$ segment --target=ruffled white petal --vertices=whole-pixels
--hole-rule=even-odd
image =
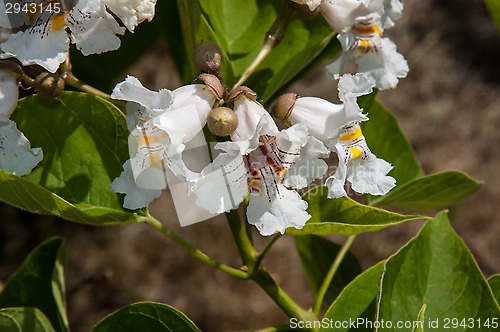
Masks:
[[[397,84],[400,78],[406,77],[409,70],[408,63],[401,54],[397,52],[395,44],[388,38],[382,38],[381,41],[382,46],[380,52],[376,53],[369,53],[364,56],[357,59],[358,69],[359,72],[364,72],[372,77],[376,82],[376,87],[382,90],[385,89],[394,88]]]
[[[288,170],[285,176],[283,183],[285,186],[296,189],[301,189],[306,187],[316,179],[322,178],[328,169],[328,166],[324,160],[320,159],[328,157],[329,151],[321,141],[310,135],[308,138],[307,144],[303,147],[299,157]]]
[[[141,118],[145,118],[149,119],[160,114],[173,104],[173,96],[172,92],[166,89],[162,89],[157,92],[145,88],[138,79],[132,76],[127,76],[124,81],[116,85],[111,95],[112,98],[118,100],[129,101],[137,103],[145,107],[148,113],[146,114],[141,114]]]
[[[370,76],[364,73],[358,73],[354,75],[345,74],[341,77],[338,84],[339,98],[343,102],[345,110],[346,118],[352,120],[345,123],[346,124],[355,121],[364,121],[369,119],[361,114],[361,110],[357,102],[357,98],[363,95],[367,95],[373,91],[373,88],[376,84],[375,80]]]
[[[3,121],[8,121],[9,117],[14,111],[16,107],[18,99],[18,86],[17,81],[14,75],[9,71],[0,68],[0,123]]]
[[[140,188],[135,181],[130,161],[128,159],[123,165],[123,171],[120,176],[115,179],[111,185],[112,192],[126,194],[123,206],[128,209],[135,210],[148,206],[153,200],[161,195],[162,189],[155,190]]]
[[[0,122],[0,169],[14,175],[21,176],[29,174],[36,165],[42,160],[43,156],[41,148],[31,148],[30,143],[24,135],[17,129],[16,125],[13,121],[9,120],[5,122]]]
[[[118,16],[123,23],[129,31],[133,31],[137,25],[145,20],[151,21],[155,14],[155,10],[156,0],[103,0],[104,5],[110,10],[117,16]]]
[[[341,144],[337,143],[335,146],[336,152],[338,156],[339,161],[336,172],[325,181],[325,185],[327,186],[328,190],[328,198],[339,198],[347,195],[345,188],[345,182],[347,178],[348,166],[349,152],[343,148]]]
[[[404,4],[403,5],[403,0],[384,0],[384,14],[381,19],[382,23],[382,27],[385,29],[390,28],[395,25],[395,22],[401,17]]]
[[[262,236],[269,236],[279,231],[282,235],[288,227],[293,227],[297,229],[302,229],[304,225],[311,216],[306,211],[308,205],[300,196],[296,191],[287,189],[280,183],[275,186],[268,186],[267,191],[263,190],[258,193],[252,193],[250,196],[249,205],[247,209],[247,218],[249,223],[256,226]]]
[[[386,195],[396,184],[396,180],[392,177],[387,175],[393,167],[391,164],[382,159],[378,158],[372,154],[368,159],[349,167],[347,179],[351,184],[352,189],[358,193],[376,195]]]
[[[244,163],[242,155],[239,152],[239,147],[230,142],[216,144],[215,149],[225,151],[217,156],[214,161],[204,168],[200,177],[195,180],[191,189],[197,197],[196,205],[212,213],[221,213],[237,208],[247,195],[249,190],[247,180],[247,169]]]
[[[71,31],[71,40],[81,52],[85,55],[101,53],[118,49],[120,46],[120,40],[116,34],[124,35],[125,29],[118,24],[111,14],[107,12],[105,7],[100,0],[80,0],[65,18],[67,24]]]
[[[37,64],[43,67],[50,72],[54,72],[58,69],[60,64],[65,61],[68,55],[68,49],[69,39],[67,33],[64,28],[58,29],[54,29],[51,23],[43,25],[36,25],[27,30],[11,34],[5,42],[1,44],[1,49],[4,53],[0,53],[0,58],[6,58],[15,57],[25,66]]]

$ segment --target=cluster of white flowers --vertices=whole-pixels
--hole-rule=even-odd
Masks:
[[[122,174],[112,182],[112,191],[125,194],[124,207],[130,209],[146,207],[168,187],[167,170],[187,185],[188,194],[193,196],[197,206],[215,214],[235,209],[248,197],[247,220],[264,235],[283,233],[289,227],[301,229],[310,218],[307,202],[303,201],[297,191],[324,177],[329,168],[325,160],[333,151],[338,157],[338,168],[325,181],[330,199],[346,196],[345,183],[349,182],[353,190],[361,194],[384,195],[395,186],[395,179],[387,175],[393,166],[371,153],[358,123],[368,120],[358,105],[357,98],[372,92],[374,88],[384,89],[396,87],[399,78],[406,77],[408,65],[391,40],[382,37],[383,30],[392,27],[401,14],[403,0],[292,0],[314,11],[320,11],[337,34],[343,48],[341,56],[326,68],[329,77],[337,79],[340,105],[315,97],[299,97],[294,94],[287,94],[279,98],[273,107],[273,114],[290,126],[280,131],[271,114],[257,101],[257,96],[249,88],[239,87],[228,93],[218,77],[207,74],[200,76],[202,83],[183,86],[175,90],[149,91],[134,77],[128,77],[114,88],[111,98],[126,101],[127,126],[130,132],[129,143],[130,159],[125,162]],[[114,18],[119,19],[130,32],[141,22],[153,19],[156,0],[78,0],[70,7],[63,6],[60,12],[42,10],[38,15],[28,15],[23,19],[29,28],[12,34],[0,46],[0,59],[15,57],[22,65],[37,64],[54,73],[67,58],[70,39],[84,54],[99,53],[119,48],[120,42],[118,36],[126,30]],[[27,175],[42,157],[41,149],[31,149],[28,141],[9,118],[17,103],[17,79],[9,71],[0,69],[0,160],[0,168],[16,175]],[[195,146],[206,124],[213,134],[227,137],[227,141],[218,142],[213,148],[213,160],[194,171],[184,159],[185,153]],[[347,59],[354,59],[358,66],[357,74],[340,74]]]
[[[289,227],[301,229],[311,217],[307,211],[307,202],[303,201],[297,191],[324,177],[329,168],[325,160],[333,151],[338,157],[338,168],[325,181],[329,198],[335,199],[346,195],[345,184],[349,181],[353,190],[361,194],[384,195],[395,186],[396,180],[387,174],[393,169],[389,163],[375,156],[370,150],[360,128],[360,122],[369,120],[358,105],[357,98],[372,92],[375,87],[380,89],[393,88],[408,71],[407,63],[390,40],[382,37],[382,30],[391,27],[401,14],[402,4],[401,0],[292,0],[307,7],[312,11],[319,10],[338,35],[343,48],[343,54],[327,68],[328,76],[338,80],[340,105],[315,97],[299,97],[294,94],[282,95],[274,105],[272,113],[290,126],[286,129],[280,130],[269,112],[258,102],[254,93],[246,87],[240,87],[227,94],[216,92],[207,85],[189,85],[173,91],[162,90],[155,92],[144,89],[137,79],[130,77],[116,87],[112,97],[127,101],[127,121],[132,138],[130,144],[131,159],[124,166],[124,172],[112,184],[114,191],[126,194],[124,206],[132,209],[146,206],[168,186],[164,176],[167,168],[188,185],[187,191],[195,197],[196,205],[214,214],[236,209],[248,197],[247,218],[249,223],[256,226],[262,235],[282,233]],[[183,161],[183,154],[192,139],[201,133],[208,120],[209,130],[220,136],[228,136],[230,140],[214,144],[214,159],[199,172],[192,171]],[[357,74],[340,74],[345,61],[354,58],[358,66]],[[210,116],[224,104],[232,109],[226,107],[215,117],[219,127],[211,124]]]

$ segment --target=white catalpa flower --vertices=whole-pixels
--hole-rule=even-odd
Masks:
[[[275,110],[278,116],[283,119],[288,121],[292,124],[297,124],[302,123],[306,125],[310,134],[324,143],[329,149],[333,150],[338,140],[342,127],[352,122],[358,121],[364,121],[368,119],[361,111],[357,103],[357,97],[371,93],[375,83],[373,79],[363,74],[355,74],[357,75],[346,74],[341,77],[338,84],[339,98],[343,104],[335,104],[320,98],[314,97],[295,97],[291,106],[285,106],[286,112]]]
[[[13,74],[6,70],[0,69],[0,169],[14,175],[21,176],[29,174],[32,170],[43,158],[43,154],[41,148],[35,148],[31,149],[30,143],[24,135],[18,130],[16,124],[12,121],[8,119],[16,108],[18,96],[18,88],[17,81]]]
[[[327,76],[332,79],[338,79],[347,61],[354,60],[358,66],[357,71],[371,76],[376,82],[377,88],[382,89],[393,88],[397,85],[399,78],[405,78],[409,70],[407,62],[401,54],[397,52],[396,46],[390,39],[382,37],[384,29],[392,27],[394,23],[401,15],[403,4],[401,0],[368,0],[364,1],[352,0],[324,0],[321,6],[321,11],[327,21],[338,33],[337,37],[342,45],[343,52],[338,59],[326,67]]]
[[[118,9],[116,15],[122,20],[129,30],[133,31],[134,26],[145,19],[151,19],[154,14],[154,2],[147,2],[143,1],[139,4],[132,0],[124,2],[108,0],[83,0],[75,1],[75,5],[71,8],[66,7],[69,1],[48,1],[42,11],[35,16],[26,14],[24,19],[29,25],[29,29],[11,34],[7,40],[0,45],[0,58],[16,57],[23,65],[39,65],[51,72],[55,72],[61,63],[67,59],[70,39],[84,55],[101,53],[118,49],[120,45],[120,40],[117,35],[123,35],[126,29],[120,26],[113,16],[107,11],[106,7]],[[128,5],[131,12],[124,11]]]
[[[293,124],[305,124],[308,128],[310,134],[322,141],[329,150],[337,153],[339,160],[339,165],[335,174],[327,179],[326,184],[329,189],[329,198],[338,198],[346,195],[344,187],[346,179],[352,184],[352,189],[359,193],[368,193],[374,195],[384,195],[395,186],[395,180],[386,174],[393,168],[390,164],[371,153],[362,134],[358,122],[368,120],[357,104],[357,97],[368,94],[372,91],[374,82],[371,77],[359,73],[355,75],[346,74],[341,77],[338,85],[339,97],[343,104],[334,104],[322,99],[311,97],[297,98],[291,107],[285,106],[286,111],[275,111],[286,115],[281,117]]]
[[[322,1],[323,0],[291,0],[294,2],[303,5],[307,5],[312,12],[316,10],[320,5]]]
[[[244,96],[239,96],[234,103],[239,125],[232,137],[232,141],[219,143],[215,147],[220,153],[211,164],[206,167],[199,178],[195,180],[192,189],[197,197],[197,205],[213,213],[220,213],[237,208],[246,196],[250,193],[247,217],[249,223],[256,226],[262,235],[271,235],[277,232],[284,233],[287,227],[301,228],[311,216],[306,212],[307,204],[296,191],[286,187],[301,188],[306,186],[315,179],[323,176],[327,169],[326,162],[317,158],[329,153],[321,142],[309,136],[305,125],[297,125],[280,132],[271,117],[263,107],[255,101]]]
[[[348,195],[344,188],[346,180],[351,183],[352,190],[362,194],[384,195],[390,191],[396,184],[396,180],[392,177],[387,175],[393,167],[391,164],[382,159],[376,157],[370,150],[367,145],[359,124],[355,122],[344,127],[335,148],[339,159],[339,164],[336,173],[325,181],[329,191],[328,198],[337,198]]]
[[[181,87],[173,91],[163,90],[156,92],[147,89],[134,77],[129,76],[126,80],[116,86],[111,96],[115,99],[127,101],[126,107],[128,128],[131,133],[129,138],[130,166],[134,176],[130,177],[126,169],[119,177],[124,181],[133,181],[134,183],[124,187],[129,188],[136,186],[152,190],[167,189],[166,168],[170,169],[176,176],[186,181],[190,181],[197,177],[198,173],[193,172],[183,163],[182,154],[188,144],[202,129],[206,122],[207,115],[215,101],[216,97],[205,84],[194,84]],[[152,200],[144,200],[141,204],[148,203]]]

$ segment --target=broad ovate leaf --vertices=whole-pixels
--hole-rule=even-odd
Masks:
[[[98,323],[91,332],[123,332],[136,331],[159,332],[175,331],[176,332],[201,332],[194,323],[180,311],[168,305],[159,303],[149,302],[140,302],[123,307],[111,314]]]
[[[19,308],[9,308],[0,310],[0,331],[11,332],[55,332],[46,316],[39,310],[35,308],[17,307]]]
[[[483,185],[465,174],[457,171],[448,171],[440,173],[416,178],[402,185],[398,186],[384,196],[372,200],[370,204],[380,206],[387,205],[415,210],[423,210],[440,209],[452,206],[476,192]]]
[[[65,92],[58,98],[49,100],[34,95],[20,100],[12,118],[30,141],[33,146],[42,147],[45,157],[30,174],[21,178],[0,171],[0,199],[14,206],[36,213],[56,215],[72,221],[95,225],[113,225],[133,222],[137,220],[137,215],[122,207],[122,197],[112,192],[110,188],[111,183],[122,171],[122,164],[129,158],[127,141],[128,133],[124,116],[117,107],[101,98],[82,93],[72,92]]]
[[[64,268],[65,254],[65,248],[63,239],[59,238],[53,238],[38,246],[25,260],[22,265],[10,278],[7,282],[0,296],[0,308],[30,307],[39,309],[48,319],[57,332],[69,331],[65,308]],[[24,313],[38,319],[43,320],[40,316],[33,312],[28,311],[24,311]],[[0,331],[9,331],[5,330],[0,329]]]
[[[361,324],[351,325],[350,322],[363,321],[369,321],[373,322],[375,319],[375,314],[376,302],[381,274],[383,270],[384,262],[380,262],[356,277],[351,283],[347,285],[336,299],[331,305],[325,314],[324,318],[329,322],[333,322],[332,325],[324,325],[319,331],[323,332],[332,331],[338,332],[349,331],[374,331]],[[340,325],[335,326],[335,322]]]
[[[308,212],[312,217],[301,230],[289,228],[286,233],[297,235],[302,235],[311,234],[318,235],[337,234],[350,235],[374,231],[403,223],[408,221],[428,218],[424,216],[412,215],[404,215],[364,205],[356,202],[348,197],[344,197],[336,199],[329,199],[327,196],[328,189],[325,187],[317,187],[304,194],[303,198],[308,204]]]
[[[456,318],[458,326],[450,321],[448,327],[454,331],[497,331],[500,323],[500,309],[489,286],[468,249],[461,238],[454,232],[444,212],[439,214],[435,219],[428,221],[416,238],[412,240],[397,253],[386,261],[385,267],[380,286],[380,291],[377,309],[379,321],[404,322],[418,321],[423,306],[425,305],[424,331],[443,331],[446,321]],[[395,325],[378,330],[383,331],[412,331],[414,327],[404,326],[398,328]],[[439,325],[437,328],[429,328],[428,323],[437,320]]]

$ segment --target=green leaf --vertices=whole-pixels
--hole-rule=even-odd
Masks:
[[[500,0],[485,0],[485,3],[488,8],[493,19],[496,25],[499,32],[500,34]]]
[[[379,230],[388,227],[400,224],[408,221],[427,218],[429,217],[414,215],[403,215],[372,207],[360,204],[347,197],[336,199],[327,199],[327,187],[317,187],[304,194],[303,199],[308,202],[308,211],[312,217],[301,230],[291,228],[287,229],[287,233],[294,235],[302,235],[311,234],[318,235],[337,234],[350,235]]]
[[[440,213],[435,219],[428,222],[422,229],[418,236],[412,240],[396,254],[387,260],[382,278],[378,304],[378,316],[379,320],[395,322],[412,322],[416,320],[423,305],[426,303],[424,327],[425,331],[444,331],[446,319],[458,319],[459,325],[463,320],[466,324],[474,324],[463,326],[448,326],[454,331],[497,331],[500,318],[500,308],[496,302],[488,285],[472,256],[462,240],[453,230],[445,213]],[[393,328],[386,327],[383,331],[412,331],[412,327]],[[437,320],[438,326],[428,325]],[[491,324],[496,320],[496,327]],[[490,325],[486,325],[487,320]]]
[[[11,332],[55,332],[46,316],[39,310],[35,308],[9,308],[0,310],[0,331]]]
[[[363,273],[359,275],[348,285],[344,289],[326,312],[324,318],[330,322],[344,324],[344,326],[324,326],[318,331],[322,332],[333,331],[337,332],[346,331],[372,331],[375,329],[368,329],[362,324],[352,328],[347,323],[354,321],[359,318],[365,320],[374,321],[377,296],[380,278],[383,268],[384,262],[380,262]]]
[[[368,113],[370,120],[361,124],[363,132],[371,151],[378,157],[390,162],[395,167],[390,173],[397,181],[397,187],[419,176],[424,174],[413,150],[406,137],[402,131],[394,115],[379,102],[373,99],[374,95],[360,100],[360,106],[364,108],[364,111]]]
[[[23,264],[11,277],[7,282],[0,296],[0,308],[25,307],[32,307],[37,308],[44,313],[49,320],[56,331],[68,331],[68,324],[65,309],[64,268],[65,254],[64,240],[61,238],[54,238],[45,242],[36,248],[25,260]]]
[[[138,25],[133,34],[127,30],[124,36],[121,36],[121,45],[118,50],[104,53],[85,56],[73,46],[71,50],[71,56],[72,70],[76,77],[94,87],[107,92],[111,92],[117,82],[122,80],[126,70],[135,63],[138,59],[155,45],[159,40],[161,30],[157,17],[151,22],[144,22]]]
[[[165,304],[150,302],[141,302],[126,306],[116,311],[99,322],[91,332],[129,332],[136,331],[159,332],[175,331],[176,332],[199,332],[200,330],[194,323],[181,312],[174,308]]]
[[[266,35],[280,11],[289,9],[280,7],[281,0],[262,1],[258,0],[234,1],[224,0],[178,1],[183,30],[186,54],[191,55],[197,44],[203,41],[212,42],[220,47],[223,54],[221,75],[228,87],[234,85],[243,72],[253,61],[263,46]],[[302,20],[297,16],[293,16],[283,39],[271,52],[250,78],[247,84],[258,94],[260,100],[268,100],[286,84],[287,84],[314,60],[329,43],[335,34],[323,18],[319,16],[312,20]],[[191,71],[193,78],[198,72],[191,60]],[[285,2],[285,6],[291,6],[289,2]]]
[[[457,171],[448,171],[445,172],[417,178],[393,189],[386,195],[371,201],[371,204],[379,206],[386,205],[416,210],[426,210],[446,208],[455,204],[476,192],[483,185],[465,174]]]
[[[193,77],[189,71],[189,57],[193,56],[190,54],[186,54],[185,48],[178,46],[183,44],[183,38],[179,13],[179,9],[176,1],[157,1],[155,9],[155,18],[153,22],[157,24],[161,31],[163,36],[167,39],[169,47],[169,52],[176,64],[177,70],[178,70],[182,81],[187,83],[192,82]]]
[[[137,220],[137,216],[131,212],[122,208],[122,198],[111,191],[110,184],[122,172],[122,165],[129,156],[127,142],[128,132],[123,114],[113,105],[97,97],[82,93],[66,92],[57,99],[49,100],[36,96],[30,96],[19,101],[17,109],[13,116],[19,128],[29,139],[33,147],[43,147],[44,158],[30,175],[20,178],[0,171],[0,199],[14,206],[36,213],[56,215],[75,222],[97,225],[108,225],[129,223]]]
[[[295,237],[295,244],[301,259],[302,264],[312,288],[316,292],[318,292],[336,256],[340,250],[341,246],[324,238],[312,235],[300,236]],[[362,272],[361,265],[355,256],[351,253],[347,252],[335,275],[325,296],[324,301],[329,304],[333,301],[347,284]]]
[[[500,274],[496,274],[498,275],[491,276],[488,280],[489,285],[495,297],[498,304],[500,304]]]

